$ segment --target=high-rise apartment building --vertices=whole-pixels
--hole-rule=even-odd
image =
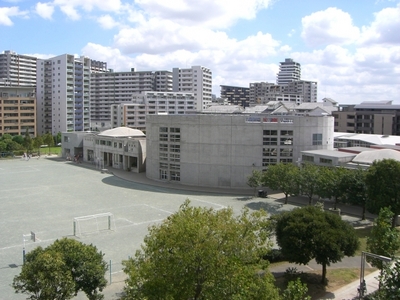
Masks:
[[[38,126],[38,133],[43,134],[49,132],[54,135],[59,132],[72,131],[85,131],[90,130],[90,76],[91,72],[98,72],[106,68],[106,64],[91,60],[87,57],[82,56],[78,58],[73,55],[68,54],[64,54],[48,59],[38,59],[37,64],[37,96],[38,102],[37,106]],[[92,61],[94,66],[93,71],[91,67]]]
[[[286,58],[284,62],[280,62],[279,71],[277,75],[277,84],[280,85],[286,85],[293,81],[300,80],[301,78],[301,65],[290,58]]]
[[[221,85],[221,98],[227,99],[229,103],[235,105],[239,105],[243,107],[249,107],[249,88],[233,86]]]
[[[131,102],[133,94],[144,91],[153,91],[172,92],[172,72],[168,71],[136,71],[132,68],[130,72],[113,72],[112,70],[104,73],[91,73],[91,86],[90,101],[91,105],[90,116],[92,129],[104,130],[112,127],[110,106],[116,104]]]
[[[35,87],[13,86],[4,86],[0,85],[0,137],[4,134],[17,135],[24,135],[27,129],[31,136],[36,136],[36,98]]]
[[[196,100],[193,93],[155,92],[146,91],[146,92],[137,93],[133,94],[131,102],[127,103],[116,104],[111,106],[111,113],[112,127],[126,126],[144,131],[146,130],[146,116],[154,114],[165,114],[172,115],[179,114],[196,113]]]
[[[210,69],[200,66],[193,66],[190,68],[181,69],[179,68],[173,68],[173,92],[194,93],[197,103],[197,111],[201,111],[206,108],[210,106],[212,101],[212,73]]]
[[[32,56],[22,55],[16,53],[12,51],[7,50],[0,54],[0,84],[4,85],[13,86],[20,86],[22,87],[27,86],[31,87],[36,85],[36,64],[37,58]]]

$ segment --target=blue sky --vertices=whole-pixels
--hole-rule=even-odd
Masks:
[[[138,70],[170,70],[174,67],[186,67],[194,65],[202,65],[211,69],[213,73],[213,92],[219,97],[220,85],[248,86],[250,82],[275,82],[280,62],[289,57],[302,64],[302,79],[318,81],[319,86],[318,101],[327,96],[341,103],[358,103],[362,101],[393,100],[400,103],[400,0],[199,0],[137,0],[133,1],[115,0],[58,0],[39,2],[28,0],[2,0],[0,4],[0,51],[12,50],[20,54],[27,54],[45,58],[67,53],[85,56],[108,63],[108,67],[118,71],[128,71],[132,66]]]

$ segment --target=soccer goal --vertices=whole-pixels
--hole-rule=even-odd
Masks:
[[[102,213],[100,214],[89,215],[87,216],[75,217],[73,221],[73,232],[74,236],[81,236],[95,233],[99,233],[102,231],[115,231],[115,224],[114,215],[111,213]]]

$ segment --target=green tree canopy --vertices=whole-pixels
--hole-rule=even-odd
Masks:
[[[322,282],[325,283],[326,279],[326,267],[341,260],[345,256],[353,256],[358,247],[359,243],[354,228],[342,220],[338,215],[327,212],[313,206],[306,206],[308,207],[297,208],[291,211],[280,214],[276,216],[276,236],[277,242],[281,249],[283,254],[290,262],[294,262],[300,264],[307,264],[311,259],[315,259],[317,263],[322,265]]]
[[[307,163],[302,165],[300,169],[299,180],[299,184],[300,192],[304,195],[308,196],[310,206],[312,203],[312,199],[318,189],[319,180],[319,174],[320,168],[313,164]]]
[[[372,253],[392,258],[394,257],[395,253],[400,247],[400,234],[397,229],[392,227],[392,219],[394,214],[391,212],[390,208],[382,208],[377,219],[375,221],[370,235],[367,239],[367,250]],[[385,263],[381,260],[371,258],[367,256],[367,260],[370,261],[373,266],[382,269]]]
[[[251,175],[250,174],[247,178],[247,185],[248,185],[253,188],[254,188],[254,193],[256,194],[256,188],[262,185],[262,172],[259,170],[253,169]]]
[[[289,203],[288,202],[288,196],[297,194],[299,189],[299,184],[298,186],[300,172],[298,167],[292,164],[278,163],[279,164],[269,166],[266,172],[263,173],[263,184],[274,190],[280,190],[285,196],[285,204]]]
[[[21,273],[13,279],[13,287],[17,293],[23,293],[31,295],[29,299],[70,299],[80,291],[84,292],[90,300],[94,300],[103,299],[103,295],[99,293],[103,290],[107,283],[104,276],[108,265],[104,262],[102,253],[97,251],[96,247],[92,245],[87,245],[75,240],[65,238],[58,240],[43,250],[40,246],[26,255],[26,262],[22,267]]]
[[[233,210],[229,208],[218,210],[190,206],[188,199],[176,213],[170,216],[161,224],[150,227],[149,233],[145,238],[141,250],[137,251],[134,257],[124,262],[124,270],[128,277],[125,288],[126,299],[279,299],[279,294],[273,284],[272,274],[266,272],[262,277],[256,273],[258,264],[262,262],[261,258],[269,249],[268,239],[270,232],[266,229],[269,222],[264,211],[250,213],[245,209],[240,216],[234,216]]]
[[[54,140],[52,135],[50,134],[52,133],[48,133],[44,134],[42,138],[43,138],[43,142],[47,145],[48,145],[49,151],[49,155],[50,153],[50,147],[54,146]]]
[[[42,136],[38,135],[33,139],[33,147],[37,149],[39,153],[40,156],[40,146],[43,145],[43,141]]]
[[[24,137],[21,135],[16,135],[12,137],[12,140],[17,143],[21,145],[23,145],[24,141]]]
[[[367,171],[360,168],[353,170],[348,170],[344,175],[344,177],[341,183],[343,192],[344,192],[343,199],[344,202],[349,203],[354,205],[358,205],[362,207],[361,219],[364,220],[366,219],[365,212],[366,214],[366,205],[368,198],[367,192],[366,177]]]
[[[31,151],[33,146],[33,142],[28,130],[27,128],[25,134],[24,138],[23,143],[24,148],[28,151]]]
[[[22,268],[21,273],[14,278],[12,285],[16,293],[23,293],[31,296],[27,299],[38,300],[61,300],[73,298],[75,292],[74,287],[74,283],[71,274],[64,261],[61,253],[47,251],[40,247],[38,247],[26,255],[25,263]]]
[[[75,293],[82,290],[90,300],[103,299],[103,295],[99,293],[106,287],[107,283],[105,276],[107,269],[107,264],[103,259],[104,254],[98,251],[94,244],[87,245],[72,239],[64,238],[60,240],[56,240],[53,244],[48,247],[48,250],[54,251],[62,254],[64,261],[71,273],[71,275],[75,283]]]
[[[376,299],[383,300],[395,300],[400,299],[400,259],[396,259],[393,264],[385,264],[383,271],[379,277],[380,287],[378,293],[378,298]]]
[[[382,159],[384,160],[374,161],[371,167],[368,169],[366,177],[367,188],[369,201],[367,203],[367,209],[373,213],[378,214],[381,208],[386,207],[391,207],[391,211],[395,214],[392,221],[392,226],[395,227],[395,217],[400,214],[400,162],[392,159]]]
[[[337,210],[337,205],[345,193],[345,187],[342,183],[348,170],[342,167],[320,167],[318,179],[317,192],[320,197],[325,198],[334,199],[334,209]]]

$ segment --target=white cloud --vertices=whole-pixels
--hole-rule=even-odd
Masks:
[[[86,12],[90,12],[96,9],[102,11],[117,12],[121,9],[122,5],[120,0],[54,0],[52,3],[53,6],[59,7],[62,12],[69,18],[73,20],[77,20],[81,18],[79,13],[79,9],[83,9]]]
[[[38,15],[43,18],[51,20],[54,10],[54,6],[50,3],[44,3],[38,2],[36,5],[35,10]]]
[[[362,27],[362,33],[360,41],[361,44],[378,44],[376,43],[385,44],[395,44],[400,45],[400,2],[396,7],[386,8],[375,14],[375,19],[370,26],[366,26]]]
[[[111,16],[107,14],[107,15],[100,16],[97,20],[101,27],[105,29],[111,29],[115,27],[119,26],[119,23],[114,20]]]
[[[211,28],[228,28],[238,20],[241,19],[251,19],[255,18],[257,12],[262,9],[267,8],[271,2],[271,0],[249,0],[245,1],[241,0],[204,0],[200,1],[184,0],[172,0],[168,1],[162,0],[137,0],[136,3],[147,12],[150,16],[165,19],[174,20],[182,24],[189,25],[197,24],[201,23],[204,26]]]
[[[340,45],[355,42],[360,33],[358,28],[353,25],[351,16],[347,13],[337,8],[331,7],[323,11],[315,12],[308,16],[302,18],[302,27],[303,25],[301,36],[307,44],[314,47],[324,45],[333,44]]]
[[[0,7],[0,25],[11,26],[13,25],[13,23],[11,19],[11,17],[21,16],[24,17],[28,15],[27,11],[20,11],[18,7],[12,6],[14,7]]]

